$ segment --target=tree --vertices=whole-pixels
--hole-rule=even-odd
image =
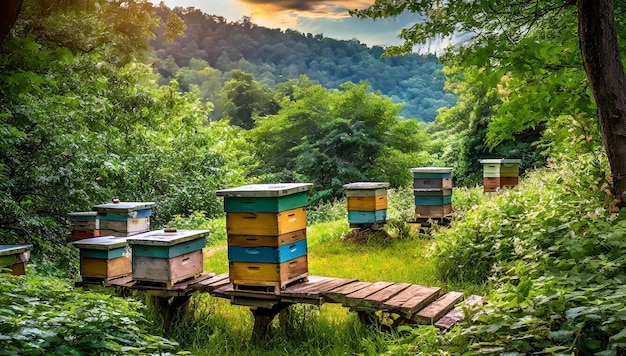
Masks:
[[[277,182],[303,181],[313,183],[315,191],[311,201],[330,200],[342,196],[344,184],[360,181],[389,181],[392,187],[404,186],[413,179],[407,166],[423,164],[428,159],[423,155],[426,133],[416,120],[402,120],[398,118],[399,106],[377,93],[372,93],[367,82],[356,84],[349,82],[343,84],[339,90],[328,90],[302,75],[299,80],[291,80],[282,84],[279,88],[284,95],[278,113],[257,119],[257,126],[250,132],[257,156],[264,164],[255,168],[262,181]]]
[[[612,188],[619,207],[624,207],[626,199],[623,195],[626,190],[626,89],[623,84],[626,80],[619,50],[614,13],[622,14],[625,9],[622,2],[614,2],[618,10],[614,12],[611,0],[551,0],[531,2],[518,0],[510,1],[489,1],[471,2],[456,0],[443,2],[432,0],[413,1],[407,0],[392,1],[386,0],[377,0],[368,9],[354,10],[352,14],[361,17],[377,18],[395,16],[407,11],[421,15],[424,20],[407,29],[403,29],[400,36],[405,41],[402,45],[389,48],[387,54],[409,53],[415,44],[422,44],[434,38],[470,33],[474,36],[470,41],[458,45],[457,56],[471,56],[473,50],[491,53],[485,64],[499,61],[503,44],[514,46],[522,42],[524,38],[535,31],[558,36],[559,31],[575,22],[577,16],[579,45],[585,70],[596,105],[599,124],[612,175]]]
[[[250,129],[254,127],[253,115],[266,115],[270,109],[270,96],[268,90],[252,79],[254,75],[236,69],[233,73],[233,79],[225,83],[222,93],[222,102],[223,114],[230,120],[231,124],[239,126],[246,129]]]

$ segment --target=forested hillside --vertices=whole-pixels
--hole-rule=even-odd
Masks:
[[[337,40],[319,35],[306,34],[293,30],[270,29],[256,25],[247,18],[234,22],[228,22],[223,17],[207,14],[195,8],[173,9],[187,25],[184,35],[176,37],[173,42],[166,42],[161,34],[150,43],[156,52],[155,66],[165,81],[177,78],[183,91],[189,91],[195,87],[201,99],[220,104],[215,101],[217,92],[216,83],[209,87],[206,81],[223,83],[230,78],[230,72],[236,69],[252,74],[259,83],[273,88],[279,83],[305,75],[327,88],[337,88],[348,80],[357,83],[366,79],[373,89],[403,105],[400,115],[405,118],[415,118],[421,121],[429,122],[434,120],[440,107],[454,106],[456,96],[443,90],[445,80],[439,60],[433,55],[408,54],[396,57],[381,58],[384,48],[377,46],[370,48],[355,39],[349,41]],[[168,8],[158,8],[162,19],[167,18]],[[212,118],[219,118],[221,111],[218,104]]]
[[[142,0],[6,0],[0,6],[9,15],[0,20],[0,244],[33,244],[25,276],[0,275],[0,355],[44,354],[152,354],[168,352],[203,355],[397,354],[618,355],[626,354],[626,213],[625,174],[626,81],[622,63],[626,42],[626,2],[604,0],[561,1],[508,1],[497,12],[489,2],[377,0],[371,9],[354,14],[374,18],[412,11],[426,19],[406,33],[407,45],[385,49],[391,54],[408,51],[425,38],[465,30],[479,34],[461,48],[453,48],[440,58],[412,55],[379,59],[383,48],[368,48],[355,41],[337,41],[319,36],[262,28],[245,19],[234,24],[191,8],[171,10]],[[87,211],[116,197],[122,201],[155,202],[149,225],[151,230],[167,227],[210,230],[201,259],[206,273],[229,271],[227,231],[223,202],[214,191],[247,183],[311,183],[306,209],[306,243],[311,275],[426,285],[483,295],[485,301],[458,326],[443,334],[433,326],[401,325],[396,332],[384,333],[394,315],[381,315],[378,325],[363,326],[357,314],[341,306],[296,305],[285,323],[273,323],[267,343],[250,343],[250,309],[195,291],[177,328],[170,329],[144,294],[133,291],[116,296],[113,287],[87,293],[74,287],[79,275],[79,252],[68,241],[71,227],[67,212]],[[417,216],[411,167],[452,167],[450,225],[438,226]],[[345,184],[360,181],[389,182],[387,222],[378,232],[352,230],[348,220]],[[482,158],[517,158],[522,161],[518,185],[484,193]],[[604,21],[613,47],[599,51],[612,59],[611,66],[592,66],[598,54],[585,47],[605,40],[585,42],[588,13]],[[611,68],[618,86],[598,86],[598,75]]]

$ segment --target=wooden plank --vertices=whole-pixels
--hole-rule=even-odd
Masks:
[[[412,285],[408,283],[397,283],[389,286],[365,298],[359,307],[360,308],[378,309],[383,303]]]
[[[463,308],[459,307],[456,307],[446,314],[433,325],[440,329],[446,331],[450,329],[460,321],[465,319]],[[475,306],[482,305],[483,297],[475,295],[472,295],[466,299],[465,298],[464,304],[467,306]]]
[[[418,322],[432,324],[440,319],[444,315],[454,308],[454,305],[463,300],[464,296],[462,292],[448,292],[433,303],[427,306],[415,314],[412,318],[413,320]]]
[[[336,303],[343,303],[346,295],[367,287],[372,284],[368,282],[361,282],[357,281],[357,282],[352,283],[338,287],[325,293],[324,296],[325,300]]]
[[[191,285],[189,286],[194,290],[202,292],[210,292],[226,284],[229,284],[230,282],[228,273],[223,273],[214,276],[211,278],[205,279]]]
[[[343,306],[348,307],[357,307],[362,303],[363,299],[393,284],[392,282],[375,282],[369,286],[349,294],[344,298]]]
[[[387,301],[382,306],[382,310],[385,311],[406,314],[411,314],[429,304],[437,298],[441,288],[431,287],[425,287],[417,285],[412,285],[406,289]]]
[[[322,297],[327,291],[358,281],[355,279],[333,278],[325,282],[313,285],[304,289],[299,292],[306,297],[317,296]]]
[[[328,277],[309,276],[309,282],[305,283],[301,283],[295,286],[287,288],[281,292],[281,297],[290,297],[307,299],[316,298],[322,298],[325,292],[350,283],[357,281],[356,279],[347,279]],[[319,280],[311,280],[315,277],[320,278]]]
[[[314,285],[328,281],[332,277],[313,276],[309,276],[307,281],[305,282],[298,283],[288,287],[281,291],[281,296],[284,295],[298,294],[302,290]]]

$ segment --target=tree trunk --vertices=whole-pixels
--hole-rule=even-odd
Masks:
[[[583,62],[596,103],[599,121],[612,175],[613,192],[618,200],[618,207],[624,207],[625,197],[621,196],[626,190],[626,77],[620,55],[616,33],[613,8],[610,0],[578,0],[579,39]]]
[[[9,33],[11,28],[15,23],[22,5],[23,0],[2,0],[0,3],[0,13],[3,14],[0,18],[0,43],[2,43]]]

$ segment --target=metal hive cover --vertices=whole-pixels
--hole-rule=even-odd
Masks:
[[[208,235],[210,230],[188,230],[166,229],[162,230],[156,230],[132,236],[128,238],[128,243],[131,245],[167,246],[171,246],[188,241],[197,239]]]
[[[110,203],[97,205],[93,207],[93,211],[94,210],[101,213],[108,212],[115,212],[119,213],[130,212],[150,208],[156,203],[152,202],[120,202],[118,203]]]
[[[12,255],[24,252],[32,247],[32,245],[0,245],[0,256],[11,255]]]
[[[78,248],[86,249],[105,250],[109,250],[122,247],[126,247],[128,245],[127,241],[128,237],[104,236],[103,237],[99,237],[84,239],[72,242],[73,245]]]
[[[414,173],[451,173],[454,169],[450,167],[420,167],[418,168],[411,168],[410,171]]]
[[[355,182],[357,183],[353,183],[345,184],[343,187],[347,189],[377,189],[390,187],[388,182]]]
[[[231,197],[277,197],[299,193],[309,191],[312,187],[312,183],[277,183],[275,184],[255,184],[219,190],[215,192],[218,196]]]
[[[521,163],[521,159],[484,159],[479,161],[482,164],[495,164],[514,163],[519,164]]]

